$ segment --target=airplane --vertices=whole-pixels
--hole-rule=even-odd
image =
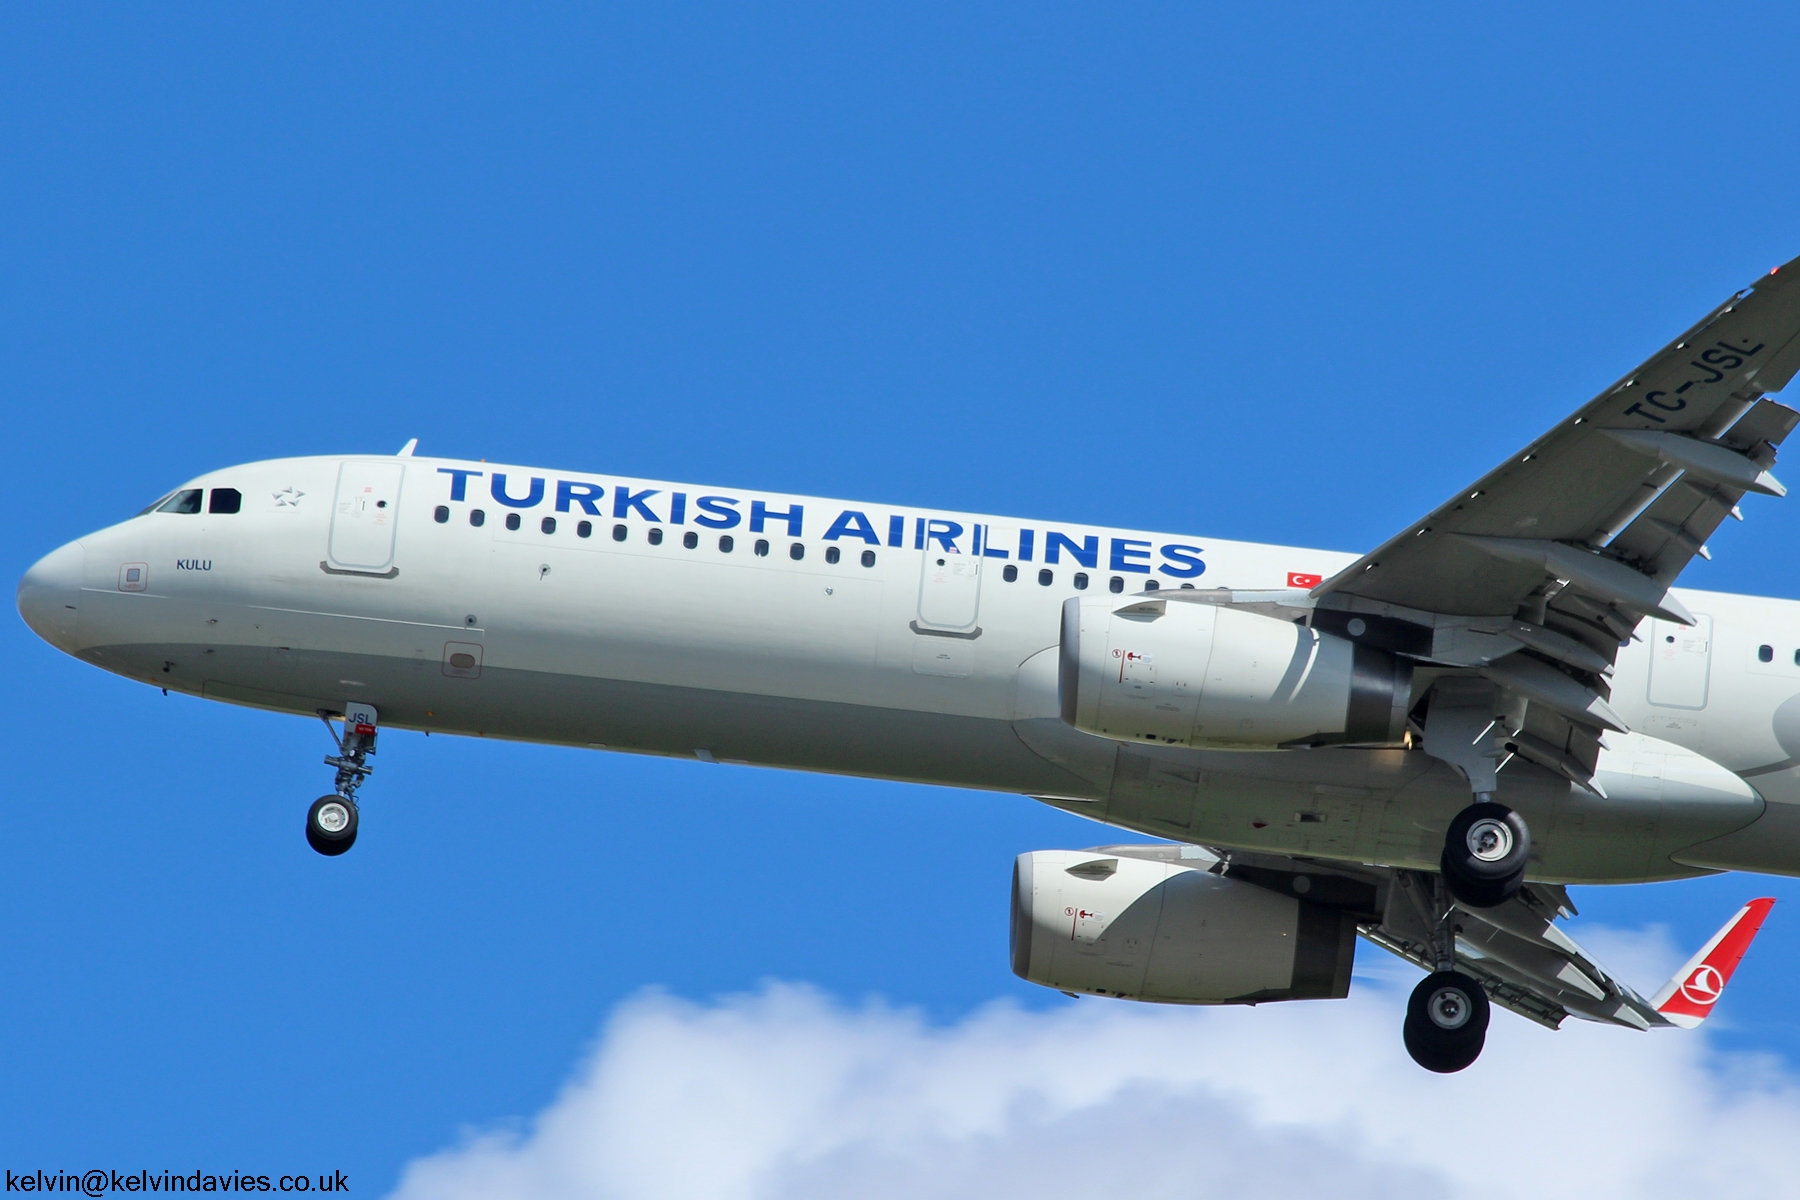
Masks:
[[[359,836],[359,799],[383,726],[1012,792],[1160,842],[1024,854],[1014,864],[1011,965],[1022,978],[1069,993],[1168,1003],[1253,1003],[1347,995],[1359,937],[1425,969],[1401,1032],[1416,1063],[1448,1074],[1480,1055],[1493,1004],[1554,1029],[1569,1017],[1640,1029],[1696,1026],[1710,1011],[1774,901],[1751,900],[1666,987],[1646,998],[1608,972],[1556,925],[1575,914],[1565,887],[1691,878],[1730,870],[1800,876],[1800,603],[1676,588],[1672,582],[1747,494],[1783,495],[1770,468],[1800,414],[1771,399],[1800,368],[1800,258],[1747,286],[1575,414],[1367,555],[416,455],[351,454],[254,462],[193,478],[128,519],[48,553],[19,582],[19,613],[46,642],[97,667],[169,691],[324,720],[335,784],[307,810],[306,841],[323,856],[344,854]]]

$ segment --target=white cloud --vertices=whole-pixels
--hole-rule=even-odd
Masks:
[[[1393,983],[1361,978],[1350,1000],[1213,1009],[1165,1008],[1089,998],[1043,1013],[997,1003],[947,1028],[877,1003],[848,1008],[805,986],[780,984],[702,1005],[649,993],[619,1007],[589,1061],[523,1133],[490,1133],[408,1166],[397,1195],[404,1200],[554,1200],[598,1198],[723,1200],[1127,1195],[1141,1198],[1263,1195],[1625,1198],[1775,1196],[1792,1188],[1791,1145],[1800,1144],[1800,1087],[1775,1064],[1722,1060],[1699,1033],[1639,1034],[1572,1021],[1555,1034],[1497,1010],[1485,1055],[1471,1070],[1444,1078],[1414,1068],[1399,1042],[1400,1013],[1411,980],[1382,971]],[[1654,934],[1636,940],[1646,964],[1672,957]]]

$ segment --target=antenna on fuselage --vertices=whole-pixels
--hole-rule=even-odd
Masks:
[[[406,458],[412,457],[418,443],[418,438],[415,437],[408,440],[402,448],[397,453],[397,457]]]

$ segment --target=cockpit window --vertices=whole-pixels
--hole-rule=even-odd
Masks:
[[[208,505],[208,512],[212,514],[234,514],[239,512],[241,507],[241,493],[235,488],[214,488],[211,492]]]
[[[175,493],[165,502],[157,507],[156,511],[165,513],[196,514],[201,511],[202,489],[184,489]]]
[[[157,499],[142,509],[135,515],[140,517],[157,510],[164,503],[172,497],[175,493],[170,493]]]

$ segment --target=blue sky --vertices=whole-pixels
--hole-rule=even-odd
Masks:
[[[287,454],[390,451],[416,435],[424,452],[1358,550],[1376,543],[1582,403],[1759,272],[1800,253],[1797,18],[1787,6],[1543,5],[1479,11],[1430,6],[901,6],[314,6],[10,6],[0,13],[0,386],[13,462],[0,559],[9,574],[207,468]],[[530,1130],[590,1054],[617,1054],[650,986],[717,1016],[769,978],[808,984],[851,1007],[882,996],[936,1030],[967,1031],[1003,999],[1022,1023],[1055,1021],[1063,1000],[1012,979],[1004,956],[1007,871],[1018,851],[1106,841],[1106,831],[1013,797],[393,733],[384,739],[355,854],[325,863],[301,841],[303,806],[329,783],[317,724],[161,694],[67,660],[15,621],[0,623],[10,757],[0,891],[0,1157],[8,1167],[345,1169],[369,1196],[473,1130]],[[1692,1077],[1718,1082],[1764,1052],[1778,1091],[1800,1052],[1787,1001],[1800,977],[1800,905],[1781,904],[1726,1000]],[[1577,894],[1585,918],[1654,964],[1696,944],[1749,895],[1800,899],[1790,882],[1729,878]],[[1800,597],[1800,507],[1754,499],[1684,584]],[[1563,1036],[1524,1027],[1506,1036],[1550,1071]],[[1395,1023],[1367,1053],[1376,1072],[1409,1073]]]

